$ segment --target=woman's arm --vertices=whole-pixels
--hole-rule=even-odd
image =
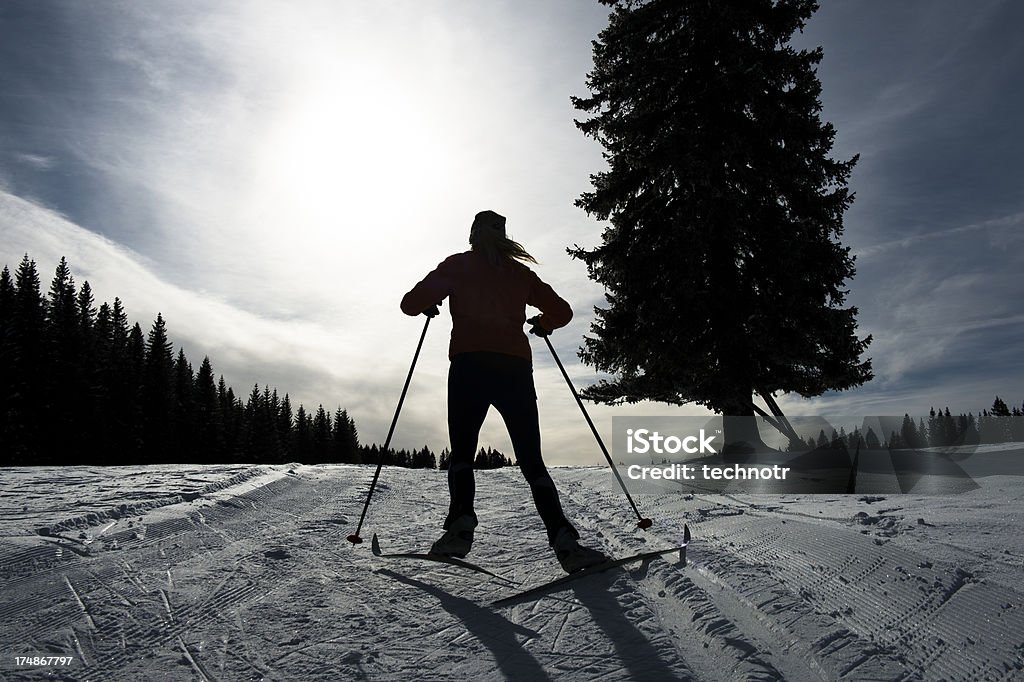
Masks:
[[[451,294],[452,286],[450,274],[451,265],[450,258],[442,262],[411,290],[404,296],[401,302],[401,310],[406,314],[412,316],[419,315],[432,306],[438,304],[445,298]]]
[[[560,328],[568,324],[573,315],[570,305],[555,292],[551,286],[541,280],[536,274],[532,273],[534,278],[527,304],[539,309],[542,313],[538,321],[545,329],[552,330]]]

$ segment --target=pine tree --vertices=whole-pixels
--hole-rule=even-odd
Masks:
[[[296,416],[295,425],[292,433],[293,437],[292,451],[294,459],[299,462],[309,463],[313,461],[313,449],[312,426],[304,407],[300,404]]]
[[[291,461],[296,460],[292,451],[292,442],[293,414],[289,395],[286,394],[281,402],[277,417],[277,430],[280,440],[280,444],[282,456],[282,461]]]
[[[908,448],[915,448],[919,447],[920,437],[918,433],[917,428],[912,418],[906,413],[901,426],[900,435],[901,443]]]
[[[105,371],[110,360],[112,339],[112,312],[109,304],[103,303],[99,308],[96,316],[92,338],[92,360],[88,382],[92,412],[91,420],[93,424],[92,430],[96,448],[109,456],[112,452],[112,428],[111,387],[107,381]]]
[[[99,444],[104,438],[101,421],[97,417],[97,393],[96,389],[97,369],[96,327],[98,320],[98,313],[91,287],[88,281],[84,281],[80,287],[76,301],[76,309],[78,320],[79,351],[76,368],[77,372],[76,394],[74,398],[74,412],[77,424],[76,437],[80,443]]]
[[[264,459],[269,463],[280,463],[284,462],[279,429],[280,411],[280,402],[276,390],[271,391],[268,385],[265,385],[260,404],[261,410],[260,420],[265,433],[263,437],[266,441]]]
[[[312,428],[312,436],[313,462],[318,463],[330,462],[330,453],[332,437],[331,432],[330,421],[325,410],[321,404],[315,414],[313,419]]]
[[[46,324],[45,329],[47,361],[42,380],[47,396],[48,409],[44,416],[47,422],[46,436],[47,442],[43,447],[47,461],[55,463],[73,463],[75,454],[83,440],[82,429],[85,423],[79,409],[86,395],[83,359],[82,328],[78,305],[78,296],[73,277],[66,260],[62,256],[51,282],[46,308]]]
[[[991,409],[990,429],[993,433],[993,438],[998,442],[1009,442],[1012,438],[1011,420],[1007,418],[1012,417],[1010,409],[1004,400],[996,396]]]
[[[594,65],[587,82],[592,96],[572,99],[576,108],[592,116],[576,126],[603,145],[609,169],[592,176],[593,191],[583,194],[576,204],[598,220],[608,221],[600,247],[570,249],[570,254],[586,263],[591,278],[606,287],[607,306],[600,308],[579,356],[587,363],[613,376],[585,390],[586,397],[608,403],[654,400],[674,404],[696,402],[726,415],[726,444],[759,443],[751,400],[753,392],[792,392],[807,397],[860,385],[872,377],[870,361],[860,359],[871,338],[856,337],[856,307],[845,307],[845,284],[854,274],[854,259],[840,243],[844,213],[853,200],[846,183],[857,158],[841,162],[829,158],[836,130],[820,120],[820,84],[814,71],[823,51],[796,51],[787,42],[817,8],[814,0],[783,0],[740,3],[687,0],[600,0],[614,9],[594,48]]]
[[[159,312],[147,338],[142,390],[143,462],[173,462],[173,440],[174,428],[173,419],[175,399],[174,390],[174,363],[171,344],[167,336],[166,323]]]
[[[281,402],[276,389],[271,391],[269,386],[265,386],[263,396],[263,402],[264,416],[272,445],[271,461],[278,463],[286,461],[283,456],[283,450],[281,446],[280,419]]]
[[[959,435],[957,441],[957,445],[978,445],[981,441],[978,423],[973,414],[969,413],[960,417],[960,425],[958,431]]]
[[[96,321],[97,311],[95,304],[95,300],[90,283],[86,279],[83,283],[79,291],[76,303],[81,328],[84,335],[90,333],[93,329]]]
[[[6,338],[8,328],[10,323],[10,319],[13,314],[14,307],[15,287],[8,266],[6,264],[0,272],[0,343]]]
[[[140,325],[136,322],[127,332],[122,362],[112,369],[119,375],[116,414],[121,423],[115,434],[117,444],[114,454],[115,460],[121,463],[128,463],[148,461],[144,448],[144,425],[143,384],[145,380],[146,360],[146,342]]]
[[[197,411],[195,399],[195,379],[191,365],[184,354],[184,350],[180,348],[179,353],[174,363],[174,412],[172,422],[174,435],[169,454],[173,462],[196,462],[205,463],[199,456],[197,449],[198,442],[197,423]]]
[[[941,444],[948,447],[959,443],[960,432],[957,425],[957,421],[952,415],[947,405],[942,416],[942,425],[944,442]]]
[[[244,461],[267,464],[281,462],[281,452],[277,429],[278,416],[272,403],[273,397],[268,386],[262,391],[255,384],[244,409],[244,437],[246,445],[243,455]]]
[[[135,416],[138,409],[138,390],[140,378],[135,367],[128,364],[128,347],[130,331],[127,316],[120,299],[115,297],[113,306],[103,304],[97,322],[96,384],[98,417],[103,432],[102,451],[108,454],[108,460],[112,463],[128,463],[130,454],[136,451],[134,436],[137,422]]]
[[[333,434],[335,442],[334,446],[336,461],[348,463],[360,463],[361,459],[360,454],[361,450],[358,440],[358,433],[353,419],[348,415],[347,410],[343,410],[339,407],[335,415]]]
[[[214,382],[212,365],[207,355],[201,364],[195,380],[195,424],[197,455],[197,461],[210,463],[225,461],[227,454],[225,450],[223,415],[217,387]]]
[[[5,265],[0,273],[0,440],[8,444],[12,442],[11,426],[8,420],[14,405],[13,379],[15,374],[12,323],[15,307],[15,286],[9,268]],[[13,463],[8,445],[0,455],[0,467]]]
[[[436,468],[436,459],[434,455],[425,444],[424,447],[419,450],[414,451],[412,455],[410,464],[412,468],[424,468],[431,469]]]
[[[27,464],[45,461],[45,454],[40,452],[44,417],[48,409],[48,397],[44,380],[46,375],[45,332],[45,305],[40,289],[40,281],[35,262],[25,255],[15,274],[12,313],[7,331],[10,375],[5,415],[5,464]]]
[[[218,382],[218,396],[224,428],[225,440],[225,460],[231,462],[247,461],[243,454],[243,444],[241,440],[242,428],[242,417],[232,388],[227,386],[222,374]]]
[[[928,440],[928,444],[932,447],[938,447],[943,445],[943,431],[941,417],[941,413],[937,413],[932,405],[929,412],[929,419],[927,428]]]
[[[855,452],[864,449],[865,445],[864,437],[859,428],[860,427],[855,427],[853,431],[848,438],[848,446],[850,451]]]
[[[359,448],[356,436],[354,423],[345,411],[339,406],[335,411],[332,432],[332,458],[334,462],[351,463],[359,463]]]
[[[1010,433],[1010,441],[1018,443],[1024,442],[1024,411],[1014,405],[1011,415],[1014,418],[1011,420]]]

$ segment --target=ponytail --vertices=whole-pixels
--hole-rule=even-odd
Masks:
[[[473,250],[483,254],[492,265],[499,265],[507,261],[515,261],[537,263],[534,257],[519,243],[508,238],[505,233],[505,218],[492,211],[484,211],[477,214],[474,220],[469,240]]]

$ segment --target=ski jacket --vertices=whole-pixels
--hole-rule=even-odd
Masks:
[[[415,316],[446,298],[450,298],[449,307],[453,321],[449,357],[465,352],[482,351],[497,352],[532,359],[529,341],[524,330],[527,304],[542,311],[540,322],[545,329],[552,330],[565,326],[572,319],[572,311],[568,303],[558,295],[530,269],[517,261],[506,260],[499,265],[491,264],[482,253],[468,251],[448,257],[402,298],[401,309],[406,315]]]

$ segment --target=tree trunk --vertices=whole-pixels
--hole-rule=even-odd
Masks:
[[[757,420],[753,410],[752,399],[753,392],[751,390],[745,393],[747,400],[738,399],[729,410],[723,413],[723,459],[727,462],[741,462],[746,460],[752,455],[769,449],[760,436]]]

